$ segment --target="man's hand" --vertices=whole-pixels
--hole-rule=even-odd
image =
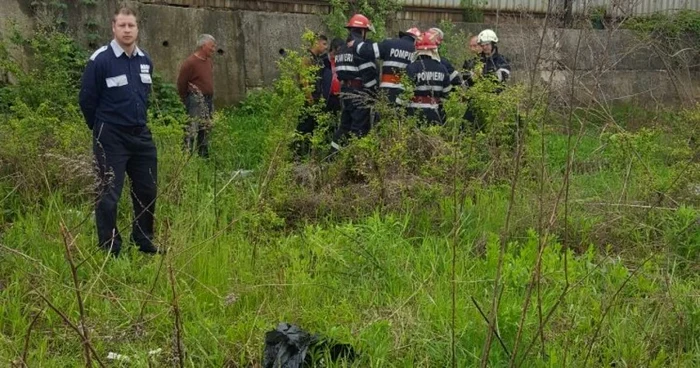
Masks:
[[[474,59],[467,59],[464,64],[464,69],[468,70],[472,70],[475,68],[476,64],[476,60]]]

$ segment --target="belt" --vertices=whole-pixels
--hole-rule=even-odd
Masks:
[[[382,74],[381,78],[381,82],[384,83],[390,83],[399,84],[401,79],[399,75],[393,74]]]
[[[435,104],[439,104],[441,99],[433,97],[429,96],[414,96],[411,101],[414,102],[420,103]]]
[[[349,87],[358,88],[362,88],[363,86],[363,84],[361,80],[355,79],[353,80],[341,80],[342,85]]]
[[[133,135],[138,135],[149,129],[146,125],[136,126],[127,126],[115,124],[111,124],[110,126],[117,128],[117,129],[130,134]]]

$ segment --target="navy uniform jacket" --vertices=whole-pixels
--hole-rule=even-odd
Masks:
[[[337,76],[340,81],[355,81],[360,84],[366,89],[374,89],[377,85],[377,79],[378,75],[376,65],[373,61],[365,59],[356,54],[351,47],[344,45],[338,51],[335,56],[336,70]]]
[[[318,55],[314,55],[310,50],[308,57],[311,65],[317,68],[314,78],[314,88],[312,92],[312,97],[314,101],[318,101],[322,97],[323,87],[323,79],[324,58],[327,58],[327,54]]]
[[[491,77],[502,84],[506,82],[510,76],[511,72],[510,62],[495,49],[494,53],[490,56],[481,55],[480,60],[483,64],[482,76]],[[470,73],[465,74],[465,84],[468,86],[475,84]]]
[[[427,109],[438,110],[442,98],[446,97],[452,87],[450,80],[450,73],[442,63],[427,56],[419,56],[417,60],[410,64],[407,68],[407,75],[415,83],[414,92],[414,97],[408,106],[412,108]]]
[[[332,83],[333,79],[333,72],[330,57],[332,57],[328,54],[325,54],[323,60],[323,67],[321,70],[321,85],[322,95],[325,100],[328,100],[331,94]]]
[[[125,126],[145,126],[147,120],[148,98],[151,93],[153,65],[149,57],[137,47],[132,57],[128,57],[114,39],[109,45],[100,48],[92,54],[82,77],[82,85],[79,97],[79,103],[87,124],[91,130],[98,121]]]
[[[461,77],[460,77],[459,73],[447,59],[443,57],[442,56],[440,62],[447,70],[450,83],[453,86],[460,86],[462,83]]]
[[[387,76],[399,76],[412,61],[412,57],[415,50],[414,39],[410,36],[405,36],[398,38],[394,38],[385,40],[379,43],[375,43],[370,41],[363,41],[355,44],[355,50],[356,54],[368,60],[375,60],[379,59],[383,60],[382,69],[382,73],[383,79],[380,85],[381,88],[394,88],[403,90],[403,87],[398,80],[398,78],[384,77]]]

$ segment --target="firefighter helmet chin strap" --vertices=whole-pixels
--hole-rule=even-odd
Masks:
[[[366,30],[361,28],[349,28],[350,32],[351,35],[354,36],[362,38],[364,41],[366,38]]]
[[[441,61],[441,59],[437,50],[416,50],[413,55],[412,60],[415,61],[419,59],[422,56],[428,57],[432,59],[437,61]]]
[[[486,55],[482,50],[481,54],[487,57],[492,57],[498,53],[498,47],[496,43],[491,43],[491,53],[488,55]]]

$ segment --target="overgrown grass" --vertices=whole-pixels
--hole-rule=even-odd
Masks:
[[[513,151],[498,138],[507,123],[493,124],[485,135],[461,136],[450,130],[461,113],[448,106],[451,121],[445,128],[420,129],[386,112],[378,132],[354,144],[332,163],[292,163],[287,144],[304,100],[291,75],[298,60],[293,54],[274,88],[251,96],[241,108],[217,112],[210,160],[187,156],[182,150],[181,123],[171,114],[153,115],[152,128],[159,151],[159,188],[156,243],[170,250],[165,257],[145,257],[129,246],[119,259],[112,259],[96,248],[89,175],[77,177],[50,161],[53,156],[74,159],[89,149],[89,137],[71,105],[65,108],[67,130],[63,135],[51,113],[18,105],[2,119],[0,196],[0,361],[20,366],[24,355],[29,366],[72,367],[84,365],[84,348],[75,329],[82,317],[97,357],[106,363],[109,351],[130,357],[130,361],[108,361],[107,366],[178,366],[179,346],[184,347],[182,366],[256,367],[261,363],[265,333],[282,321],[299,324],[305,329],[353,346],[360,353],[355,361],[331,363],[340,367],[443,367],[452,365],[453,330],[456,366],[479,366],[488,330],[480,309],[488,316],[494,294],[494,279],[503,249],[497,328],[506,349],[495,343],[487,359],[490,366],[554,367],[577,366],[694,367],[700,365],[700,244],[697,147],[691,138],[697,135],[698,110],[645,113],[623,106],[607,112],[588,110],[578,116],[585,126],[569,141],[560,122],[527,129],[522,171],[511,202]],[[131,218],[126,188],[120,204],[119,227],[128,231]],[[85,311],[81,314],[67,253],[76,261],[78,285]],[[568,167],[571,172],[568,198],[562,193]],[[19,137],[34,131],[22,152]],[[504,94],[499,101],[508,108],[512,95]],[[517,343],[518,353],[511,366],[509,357]],[[299,167],[307,168],[313,175],[298,175]],[[254,174],[242,177],[240,170],[252,170]],[[505,229],[509,208],[512,223]],[[148,351],[162,349],[149,359]],[[523,313],[528,294],[532,299]]]
[[[172,248],[167,261],[175,271],[177,298],[183,321],[187,366],[219,366],[225,362],[239,366],[260,362],[264,332],[284,320],[355,346],[362,353],[353,366],[449,366],[450,324],[450,240],[443,231],[451,227],[452,200],[445,198],[435,205],[437,218],[428,218],[421,207],[383,215],[376,213],[349,222],[333,223],[321,219],[290,232],[277,227],[245,204],[256,197],[255,179],[230,180],[232,171],[215,171],[215,160],[190,159],[180,152],[179,135],[166,128],[156,130],[162,173],[158,216],[160,244]],[[688,206],[672,211],[653,210],[661,236],[628,240],[639,247],[616,250],[618,243],[584,241],[564,251],[557,236],[548,240],[543,256],[542,309],[548,311],[560,301],[545,331],[545,357],[529,356],[526,366],[582,366],[589,349],[593,350],[588,364],[608,365],[614,362],[631,366],[695,366],[698,362],[697,336],[700,317],[697,270],[698,242],[697,228],[682,230],[696,220],[698,211]],[[66,203],[60,188],[52,188],[40,206],[22,212],[2,233],[3,255],[0,265],[2,334],[0,353],[5,361],[20,358],[30,322],[45,306],[37,295],[42,294],[75,321],[78,314],[59,229],[63,222],[77,238],[71,252],[82,261],[79,271],[93,345],[104,356],[111,350],[145,363],[147,350],[164,349],[155,360],[167,365],[173,343],[172,292],[160,258],[145,257],[132,250],[119,260],[110,260],[96,250],[89,202],[79,206]],[[464,203],[457,255],[457,355],[459,367],[476,365],[485,337],[485,321],[471,302],[472,297],[483,307],[487,306],[508,198],[506,188],[483,187]],[[512,346],[528,280],[537,254],[538,238],[533,230],[515,234],[508,247],[499,325],[506,346]],[[232,159],[229,167],[260,168],[264,142],[260,137],[273,123],[244,111],[220,114],[215,148]],[[65,368],[82,364],[80,341],[52,310],[44,310],[34,326],[29,344],[29,364]],[[572,180],[572,203],[595,196],[600,203],[613,199],[623,186],[619,171],[607,170],[577,173]],[[594,217],[584,204],[572,211],[571,220],[580,235],[592,237],[594,227],[613,219]],[[597,140],[585,137],[579,152],[581,160],[604,161],[606,152],[596,153]],[[525,342],[537,338],[538,317],[533,308],[525,320]],[[554,166],[561,166],[560,135],[547,135]],[[494,348],[490,359],[493,366],[507,366],[505,351]],[[565,284],[563,261],[567,254],[570,290],[559,300]],[[128,228],[128,201],[123,200],[120,221],[122,228]],[[685,254],[667,248],[678,244],[678,235],[684,239]],[[518,219],[523,225],[532,224],[522,212]],[[620,228],[624,235],[644,233]],[[652,166],[663,176],[664,165]],[[594,331],[602,323],[598,338],[593,340]],[[631,197],[642,188],[629,187]],[[532,199],[524,187],[519,195]],[[643,242],[656,238],[656,246]]]

